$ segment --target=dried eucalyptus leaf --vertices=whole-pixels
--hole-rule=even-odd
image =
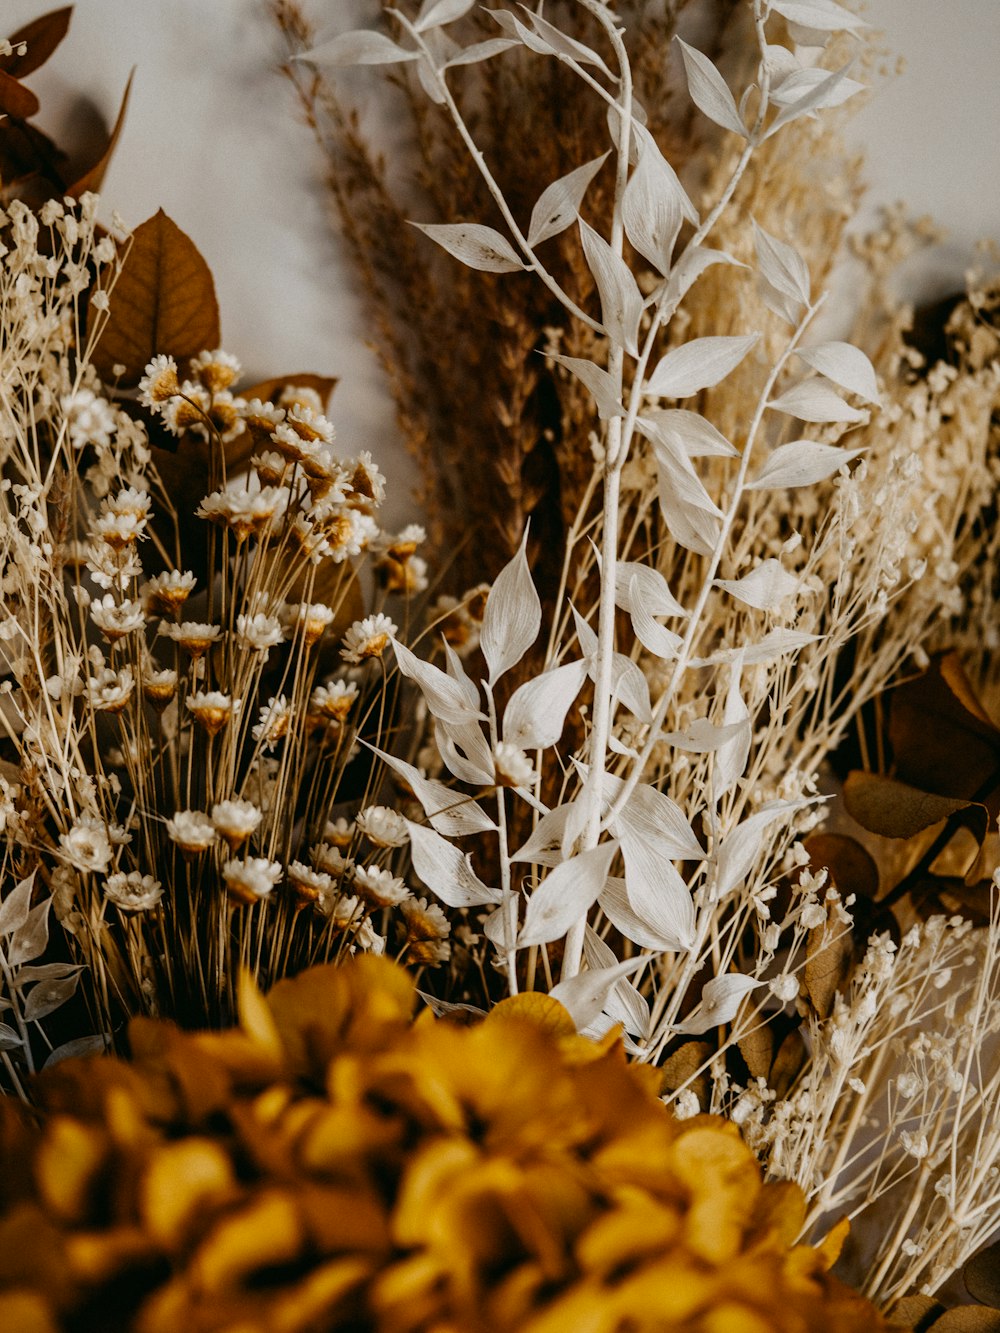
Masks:
[[[458,837],[474,833],[493,832],[497,826],[485,813],[475,800],[460,791],[455,791],[439,781],[425,777],[413,766],[372,745],[368,745],[370,749],[402,778],[421,805],[432,827],[439,833],[448,837]]]
[[[626,960],[612,968],[589,969],[566,981],[560,982],[550,993],[551,997],[558,1000],[568,1010],[579,1032],[594,1021],[602,1011],[609,995],[621,978],[641,969],[647,961],[645,956]]]
[[[810,298],[810,277],[808,267],[794,246],[771,235],[753,221],[754,241],[760,272],[767,282],[785,296],[802,305],[808,305]]]
[[[471,701],[463,685],[436,666],[419,658],[403,644],[394,638],[393,647],[397,665],[401,674],[416,683],[432,715],[443,722],[461,724],[482,720],[485,716],[479,709],[476,702]]]
[[[770,409],[784,412],[800,420],[819,423],[860,422],[867,419],[867,413],[863,410],[849,406],[824,378],[815,377],[798,383],[767,404]]]
[[[772,0],[771,9],[791,22],[820,31],[842,31],[857,32],[869,26],[858,15],[831,0]]]
[[[796,100],[785,106],[778,114],[763,137],[768,138],[787,124],[813,112],[836,104],[837,100],[847,100],[840,96],[850,65],[846,65],[841,69],[827,75],[805,92]]]
[[[312,49],[301,53],[291,58],[322,66],[340,67],[397,63],[418,59],[419,52],[402,48],[383,33],[371,30],[364,29],[344,32]]]
[[[640,947],[659,953],[674,951],[676,944],[670,923],[665,923],[665,929],[661,930],[635,910],[628,895],[626,880],[610,876],[598,901],[607,918],[623,936]],[[661,913],[656,913],[658,922]]]
[[[26,1022],[37,1022],[46,1017],[67,1002],[75,992],[81,976],[77,973],[73,976],[40,981],[33,985],[24,1004],[23,1017]]]
[[[470,65],[484,61],[520,45],[518,41],[506,38],[495,38],[471,45],[450,58],[446,62],[444,68]]]
[[[549,353],[550,359],[565,367],[584,384],[594,398],[600,419],[607,420],[626,415],[620,397],[620,387],[608,371],[588,360]]]
[[[575,699],[587,674],[587,664],[581,660],[549,670],[520,686],[511,697],[505,710],[503,722],[503,740],[524,749],[543,749],[555,744],[562,733],[567,712]]]
[[[18,883],[15,888],[5,895],[0,906],[0,937],[5,937],[20,929],[26,920],[30,909],[30,901],[36,872],[32,872],[29,876]]]
[[[413,222],[412,224],[453,256],[475,270],[499,273],[523,271],[526,267],[511,244],[501,233],[483,224],[473,223],[438,224],[424,224]]]
[[[476,5],[476,0],[425,0],[414,26],[416,31],[421,32],[453,22],[467,14]]]
[[[789,597],[794,594],[799,585],[799,579],[784,569],[777,557],[770,557],[748,574],[737,580],[716,579],[714,584],[745,604],[760,610],[774,611]]]
[[[738,451],[705,417],[686,409],[652,409],[637,419],[637,427],[651,440],[660,438],[665,446],[677,453],[684,453],[691,459],[702,457],[739,457]]]
[[[643,298],[634,276],[624,260],[603,237],[581,218],[578,223],[586,262],[594,278],[600,299],[603,325],[610,339],[634,356],[638,356],[637,340],[639,323],[643,309]]]
[[[721,1026],[735,1018],[744,998],[763,983],[753,978],[735,973],[729,973],[705,983],[699,1005],[690,1017],[674,1026],[674,1032],[697,1036],[701,1035],[713,1027]]]
[[[8,964],[13,970],[43,954],[48,942],[48,916],[52,904],[51,899],[47,899],[29,911],[28,915],[11,936],[7,951]]]
[[[797,349],[795,354],[813,369],[838,385],[868,402],[877,405],[880,401],[874,367],[864,352],[851,344],[840,341],[830,341],[825,343]]]

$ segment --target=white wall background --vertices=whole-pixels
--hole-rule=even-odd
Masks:
[[[104,198],[134,225],[162,206],[199,246],[214,272],[222,313],[224,342],[254,376],[308,370],[341,376],[332,411],[345,449],[370,447],[395,482],[389,522],[404,522],[409,510],[389,404],[373,359],[364,347],[365,334],[347,271],[327,228],[312,143],[294,118],[290,88],[274,70],[282,48],[258,0],[78,0],[69,36],[47,65],[27,80],[43,100],[39,122],[60,144],[99,115],[110,125],[132,66],[137,72],[126,129],[104,185]],[[869,0],[868,19],[886,34],[886,47],[906,61],[903,74],[885,84],[855,120],[854,137],[868,152],[868,218],[879,204],[905,199],[915,214],[930,213],[948,229],[950,240],[918,264],[906,278],[912,295],[937,295],[958,285],[979,237],[1000,238],[1000,0]],[[353,25],[377,10],[377,0],[312,0],[311,11],[330,31]],[[8,32],[56,4],[55,0],[6,0],[0,20]],[[377,90],[376,78],[356,83]]]

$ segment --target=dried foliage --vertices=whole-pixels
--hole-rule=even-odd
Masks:
[[[1,1106],[0,1322],[24,1330],[126,1327],[140,1333],[240,1329],[474,1330],[546,1333],[572,1328],[754,1333],[873,1331],[885,1327],[875,1310],[827,1272],[842,1239],[839,1231],[816,1249],[791,1244],[803,1212],[795,1187],[762,1184],[758,1166],[732,1126],[710,1116],[680,1123],[658,1102],[655,1072],[626,1064],[619,1040],[586,1041],[559,1004],[542,996],[510,1000],[469,1029],[424,1017],[410,1026],[416,995],[405,973],[382,960],[367,958],[307,972],[274,988],[266,1002],[247,982],[242,995],[240,1031],[184,1034],[165,1021],[136,1020],[130,1029],[131,1060],[70,1060],[39,1078],[40,1129],[27,1125],[13,1103]]]

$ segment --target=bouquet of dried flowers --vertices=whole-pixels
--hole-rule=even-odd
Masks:
[[[0,1281],[25,1327],[85,1327],[122,1294],[122,1327],[296,1328],[498,1328],[879,1328],[883,1309],[904,1327],[978,1327],[935,1299],[958,1271],[988,1304],[1000,1161],[1000,881],[996,858],[1000,739],[988,705],[995,686],[997,295],[985,278],[954,308],[937,364],[922,358],[883,279],[914,233],[898,217],[860,250],[871,279],[853,343],[820,331],[832,262],[858,186],[829,121],[862,87],[864,23],[836,0],[747,0],[695,33],[683,6],[585,0],[475,13],[472,0],[431,0],[386,10],[390,26],[318,40],[293,0],[273,0],[301,107],[330,163],[330,189],[373,305],[373,327],[408,442],[422,462],[429,551],[449,589],[430,601],[421,527],[386,534],[376,518],[386,481],[368,452],[341,454],[325,411],[332,381],[293,374],[239,391],[204,260],[165,215],[105,234],[92,193],[8,201],[3,216],[3,714],[0,1055],[11,1088],[42,1105],[38,1135],[8,1106],[9,1158],[30,1162],[5,1199],[9,1246],[40,1227],[66,1262],[51,1291],[42,1260],[12,1264]],[[406,228],[380,162],[326,70],[383,65],[413,121],[430,221]],[[416,972],[429,1016],[409,1028],[413,984],[359,954],[391,951]],[[181,1036],[172,1026],[230,1023],[241,995],[244,1036]],[[62,1061],[105,1046],[131,1048],[132,1064]],[[826,1275],[851,1225],[839,1265],[863,1299]],[[33,111],[1,85],[21,126]],[[270,1018],[253,983],[275,988]],[[465,329],[441,355],[441,330]]]

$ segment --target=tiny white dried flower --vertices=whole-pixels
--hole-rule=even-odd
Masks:
[[[799,980],[793,975],[785,974],[770,979],[769,988],[772,994],[784,1004],[792,1001],[799,995]]]
[[[261,810],[252,802],[237,798],[222,801],[212,806],[211,819],[216,829],[234,851],[243,843],[249,839],[259,826],[263,818]]]
[[[207,815],[200,811],[186,810],[176,812],[172,818],[167,820],[166,826],[169,837],[185,852],[193,854],[203,852],[213,845],[216,839],[216,829]]]
[[[285,695],[269,697],[266,705],[261,708],[258,722],[252,729],[252,737],[254,741],[268,749],[273,748],[287,733],[292,717],[292,710]]]
[[[282,642],[284,636],[281,626],[277,618],[263,613],[252,615],[241,614],[237,616],[237,641],[250,650],[262,653],[265,662],[270,648]]]
[[[918,1160],[925,1158],[929,1152],[929,1145],[926,1135],[922,1133],[915,1134],[905,1130],[900,1134],[900,1142],[904,1152]]]
[[[194,589],[196,582],[194,574],[189,571],[170,570],[162,573],[147,581],[140,590],[140,594],[147,608],[161,613],[175,615]]]
[[[231,896],[244,905],[252,905],[256,902],[267,898],[281,878],[283,872],[280,864],[264,858],[248,858],[242,861],[229,860],[222,866],[222,875]]]
[[[221,626],[198,622],[188,622],[174,623],[161,621],[158,630],[159,634],[170,639],[178,644],[193,657],[200,657],[215,643],[219,640],[222,633]]]
[[[359,691],[356,683],[339,680],[335,680],[314,689],[310,698],[310,712],[319,713],[339,721],[343,721],[358,697]]]
[[[72,866],[81,871],[104,872],[112,860],[112,848],[106,825],[94,816],[84,815],[77,820],[67,833],[60,834],[59,841],[66,858]]]
[[[513,787],[530,787],[535,780],[536,775],[532,763],[521,748],[507,742],[500,742],[495,746],[493,756],[498,785]]]
[[[353,886],[362,898],[373,907],[380,908],[398,906],[413,896],[402,879],[392,875],[389,871],[373,867],[356,867],[354,873]]]
[[[180,392],[176,363],[173,357],[159,354],[145,367],[145,372],[138,384],[140,400],[148,409],[156,410],[165,402]]]
[[[701,1109],[697,1095],[690,1089],[686,1089],[679,1093],[672,1106],[675,1117],[680,1120],[691,1118],[699,1114]]]
[[[148,874],[133,871],[128,873],[119,872],[110,876],[105,883],[104,890],[106,897],[123,911],[130,912],[146,912],[156,906],[162,896],[162,888],[160,882]]]
[[[360,663],[368,659],[380,657],[397,631],[397,627],[391,619],[382,613],[377,613],[353,624],[344,636],[340,655],[349,663]]]
[[[369,806],[356,817],[356,826],[375,846],[387,849],[405,845],[409,840],[405,819],[397,812],[386,806]]]
[[[218,690],[193,692],[185,701],[185,705],[197,721],[210,736],[215,736],[231,719],[234,714],[239,712],[242,701]]]
[[[95,711],[103,711],[113,714],[121,712],[127,705],[135,688],[131,667],[126,666],[117,672],[111,668],[104,668],[95,676],[89,678],[87,682],[87,691],[90,704]]]
[[[281,612],[281,621],[294,637],[302,636],[306,647],[312,647],[325,632],[334,619],[334,611],[324,603],[285,604]]]
[[[114,595],[109,593],[91,603],[90,616],[94,623],[108,641],[113,643],[130,634],[142,629],[146,623],[141,602],[125,599],[117,603]]]

